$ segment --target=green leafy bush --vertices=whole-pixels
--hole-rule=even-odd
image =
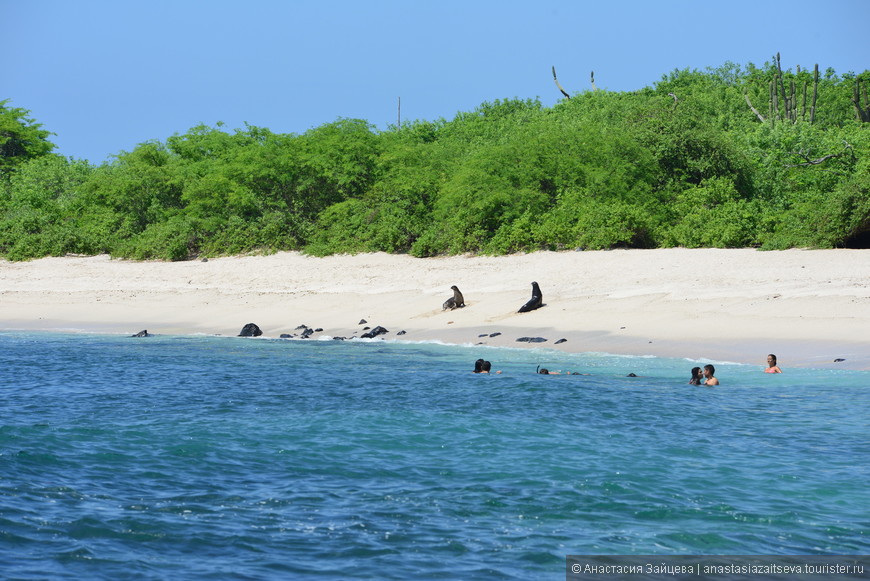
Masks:
[[[161,142],[148,141],[98,167],[52,155],[48,134],[22,110],[0,105],[0,255],[15,260],[69,253],[102,253],[138,259],[186,260],[193,256],[300,250],[316,255],[380,251],[426,256],[455,253],[507,253],[550,249],[681,246],[690,247],[836,247],[870,236],[870,124],[857,121],[852,96],[857,78],[870,82],[870,72],[838,76],[829,69],[820,75],[816,110],[797,109],[788,118],[768,101],[770,82],[781,73],[773,60],[759,67],[727,63],[713,70],[673,70],[653,86],[632,92],[586,91],[546,108],[536,99],[507,99],[484,103],[449,120],[411,121],[379,132],[364,120],[341,118],[296,136],[249,125],[234,131],[200,125]],[[814,81],[811,71],[781,71],[799,90]]]

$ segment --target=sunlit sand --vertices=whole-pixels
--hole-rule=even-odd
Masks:
[[[349,338],[363,334],[363,327],[382,326],[389,330],[384,339],[423,340],[583,352],[591,351],[763,364],[768,353],[777,353],[781,367],[870,368],[870,250],[796,250],[765,252],[748,249],[661,249],[570,252],[541,252],[500,257],[462,256],[424,259],[379,253],[315,258],[296,253],[211,259],[172,263],[113,260],[106,256],[51,258],[19,263],[0,261],[0,329],[71,330],[133,334],[144,329],[156,334],[207,334],[236,335],[246,323],[256,323],[267,338],[294,333],[299,324],[324,329],[311,337],[334,336]],[[531,297],[531,281],[540,283],[544,306],[527,314],[516,312]],[[467,307],[444,311],[441,306],[452,294],[451,285],[459,286]],[[545,337],[546,343],[518,343],[517,337]]]

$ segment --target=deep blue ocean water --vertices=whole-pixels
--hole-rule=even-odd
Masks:
[[[2,332],[0,336],[0,572],[2,579],[564,579],[566,554],[869,554],[870,546],[870,372],[800,369],[767,376],[760,366],[717,363],[718,389],[686,385],[694,361],[465,346],[353,341],[270,340],[199,336],[122,337],[99,335]],[[488,358],[501,375],[471,374],[476,358]],[[535,375],[537,365],[590,375]]]

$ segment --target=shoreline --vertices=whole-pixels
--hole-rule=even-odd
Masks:
[[[870,250],[792,250],[763,252],[750,249],[678,249],[541,252],[498,257],[460,256],[421,259],[380,253],[316,258],[292,252],[172,263],[116,260],[106,256],[47,258],[18,264],[0,260],[0,329],[133,333],[236,335],[246,323],[257,323],[266,338],[295,333],[298,325],[324,329],[320,334],[349,337],[362,334],[364,326],[382,326],[390,331],[384,338],[449,343],[682,358],[763,365],[767,353],[776,353],[782,367],[870,370]],[[530,298],[532,280],[541,284],[544,306],[527,314],[515,311]],[[452,311],[440,309],[454,283],[464,292],[466,307]],[[543,343],[517,343],[517,337],[546,337]]]

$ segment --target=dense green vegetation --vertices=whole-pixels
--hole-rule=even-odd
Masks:
[[[634,247],[831,247],[868,244],[870,226],[870,113],[866,93],[870,72],[838,76],[832,69],[814,78],[812,71],[782,71],[775,60],[762,67],[727,64],[717,69],[673,71],[651,87],[634,92],[580,91],[547,109],[536,100],[498,100],[448,120],[407,122],[380,132],[363,120],[341,119],[300,134],[278,134],[253,126],[230,132],[221,127],[198,126],[164,141],[146,142],[100,166],[52,154],[47,132],[6,101],[0,102],[0,255],[13,260],[71,253],[182,260],[197,256],[298,249],[316,255],[372,251],[405,252],[418,256],[460,253],[504,253],[542,249]]]

